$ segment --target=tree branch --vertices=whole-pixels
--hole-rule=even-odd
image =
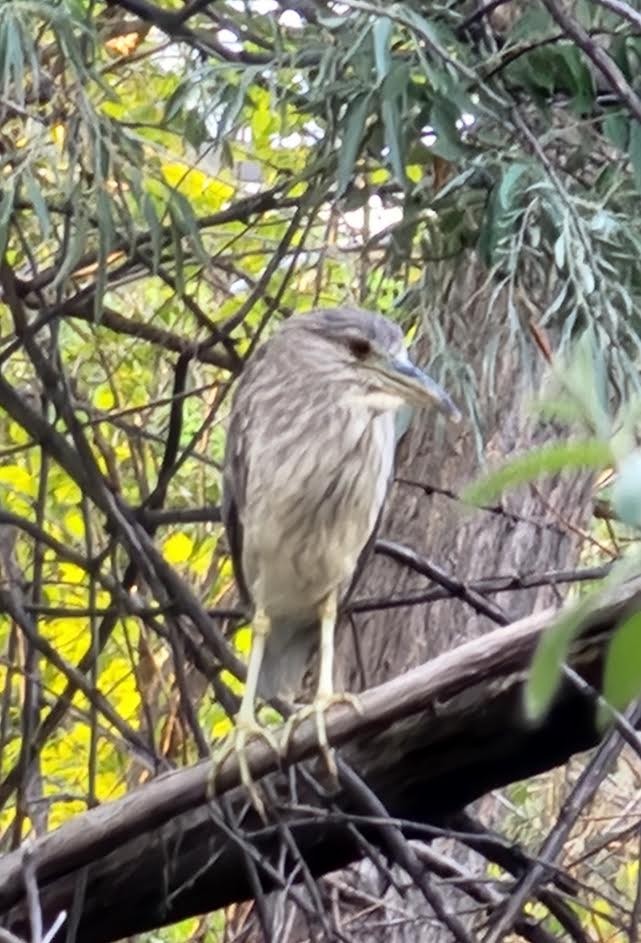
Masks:
[[[281,826],[284,821],[311,873],[318,876],[358,858],[363,851],[345,822],[361,808],[349,791],[320,779],[343,815],[334,815],[307,784],[307,777],[296,777],[296,802],[291,801],[291,782],[275,771],[279,762],[267,745],[256,741],[249,749],[253,776],[284,800],[276,808],[278,821],[264,824],[246,804],[235,756],[216,772],[217,791],[238,811],[239,826],[233,840],[220,828],[221,814],[209,800],[211,769],[207,762],[162,776],[120,800],[89,811],[35,842],[34,850],[45,925],[70,906],[80,870],[87,868],[86,892],[78,927],[78,939],[104,943],[254,896],[242,858],[251,847],[265,891],[274,886],[274,868],[282,849]],[[527,666],[540,636],[556,620],[556,611],[548,610],[480,637],[362,695],[363,715],[338,707],[328,719],[328,737],[392,816],[423,824],[442,824],[470,802],[497,787],[553,767],[599,742],[593,703],[566,680],[548,716],[537,727],[525,722],[522,713],[522,688]],[[591,616],[573,647],[570,664],[598,689],[609,639],[623,617],[641,606],[641,579],[619,590],[616,598]],[[18,851],[0,860],[0,917],[13,933],[24,934],[28,919]],[[296,730],[288,765],[315,757],[317,746],[313,722],[305,722]],[[362,831],[373,844],[381,841],[380,827]],[[405,837],[423,836],[423,829],[407,827]]]

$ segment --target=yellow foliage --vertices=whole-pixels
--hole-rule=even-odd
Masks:
[[[234,637],[234,646],[241,655],[248,656],[251,646],[252,630],[250,625],[239,628]]]
[[[140,708],[140,696],[135,676],[130,660],[124,657],[112,657],[106,663],[104,670],[100,673],[99,686],[102,693],[121,717],[128,721],[135,721]]]
[[[79,618],[62,618],[43,620],[41,624],[41,630],[44,637],[53,644],[61,657],[70,662],[77,661],[84,652],[88,644],[87,627],[87,620],[84,616]],[[64,685],[67,679],[60,677],[60,682],[53,686],[60,691],[60,684]],[[51,668],[58,676],[59,672]]]
[[[206,574],[211,564],[212,558],[217,542],[217,538],[212,535],[202,540],[194,551],[189,561],[189,568],[197,575],[202,577]]]
[[[177,190],[193,201],[197,201],[206,208],[213,211],[217,210],[234,195],[234,187],[219,178],[212,178],[198,168],[193,168],[183,162],[170,162],[162,165],[162,173],[165,180],[171,187]]]
[[[390,178],[390,173],[386,169],[382,168],[378,168],[369,173],[369,179],[372,184],[376,186],[386,183]]]
[[[219,720],[213,725],[211,733],[214,740],[227,736],[233,728],[233,720],[226,716]]]
[[[17,423],[12,421],[9,425],[9,437],[13,443],[22,445],[30,441],[30,437],[26,431]]]
[[[177,923],[163,929],[163,939],[170,943],[180,943],[201,937],[197,935],[201,922],[201,917],[193,917],[182,920]]]
[[[99,409],[105,411],[112,409],[116,404],[114,395],[110,387],[106,385],[102,385],[97,387],[94,393],[93,398],[94,405]]]
[[[230,672],[226,670],[223,670],[220,675],[220,680],[229,687],[231,691],[239,695],[242,693],[243,687],[243,683]]]
[[[61,504],[78,504],[82,497],[82,493],[74,481],[65,474],[61,472],[57,478],[57,482],[54,476],[57,473],[52,473],[53,485],[53,495],[56,501]]]
[[[64,514],[64,525],[68,533],[74,537],[79,539],[84,537],[85,533],[85,526],[83,516],[77,508],[72,508]]]
[[[68,562],[61,562],[59,566],[60,578],[65,582],[75,584],[80,584],[84,582],[86,576],[85,571],[75,564]]]
[[[64,145],[66,129],[64,123],[56,123],[51,129],[51,136],[56,146],[62,151]]]
[[[194,546],[193,541],[188,535],[183,532],[177,531],[166,539],[163,545],[163,553],[167,561],[172,564],[179,564],[187,562],[192,555]]]
[[[15,464],[0,466],[0,483],[8,486],[13,490],[18,491],[31,496],[35,496],[37,484],[35,477],[31,474],[22,466]]]

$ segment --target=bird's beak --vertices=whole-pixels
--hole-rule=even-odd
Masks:
[[[460,412],[444,389],[440,386],[425,373],[408,360],[397,358],[389,363],[389,369],[385,371],[389,379],[394,383],[398,391],[409,404],[418,407],[436,406],[447,418],[456,423],[460,422],[462,417]]]

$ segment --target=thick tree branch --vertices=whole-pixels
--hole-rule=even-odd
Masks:
[[[547,611],[491,632],[362,695],[363,715],[339,707],[328,720],[329,738],[393,817],[424,824],[438,824],[489,790],[555,766],[599,742],[593,704],[570,683],[565,683],[549,715],[537,727],[525,722],[521,709],[523,679],[537,639],[555,620],[555,612]],[[122,799],[85,813],[35,843],[34,850],[43,912],[48,926],[61,909],[69,909],[80,870],[87,867],[86,889],[79,919],[78,940],[110,941],[253,896],[242,859],[251,847],[265,890],[274,886],[274,862],[279,859],[281,824],[262,824],[251,810],[244,809],[237,764],[232,757],[217,774],[218,792],[240,812],[240,826],[232,841],[215,804],[208,801],[211,773],[207,762],[159,778]],[[324,783],[341,815],[328,810],[302,776],[297,786],[297,802],[284,798],[278,812],[311,872],[317,876],[357,858],[362,852],[347,825],[353,815],[363,812],[348,788]],[[604,654],[613,631],[625,615],[641,606],[641,581],[634,581],[590,618],[572,649],[571,664],[591,684],[599,688]],[[0,860],[0,917],[14,933],[25,933],[27,919],[20,853],[16,852]],[[291,797],[286,778],[274,772],[278,761],[266,745],[257,741],[250,749],[253,774],[279,796]],[[299,727],[292,744],[291,763],[309,759],[316,753],[315,732],[310,722]],[[380,841],[379,827],[365,832],[370,842]],[[406,837],[424,833],[407,828]]]

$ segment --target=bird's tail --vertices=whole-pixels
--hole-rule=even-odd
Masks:
[[[302,689],[305,672],[315,643],[318,639],[318,632],[314,631],[316,627],[314,623],[280,622],[273,625],[267,639],[258,684],[258,693],[265,701],[277,696],[287,700],[294,700]]]

